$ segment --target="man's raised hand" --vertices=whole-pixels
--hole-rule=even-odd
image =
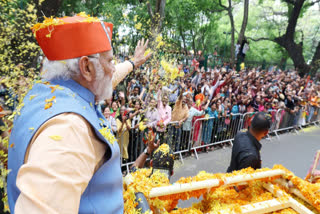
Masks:
[[[151,53],[150,53],[145,56],[145,52],[149,41],[148,38],[145,43],[144,38],[141,40],[139,40],[135,49],[134,58],[134,64],[136,68],[140,66],[146,62],[150,57],[153,54]]]

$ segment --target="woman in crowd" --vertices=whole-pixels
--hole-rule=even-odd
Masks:
[[[120,110],[120,113],[116,120],[117,124],[117,138],[120,148],[120,150],[124,159],[128,159],[129,157],[128,153],[129,137],[129,132],[131,129],[131,124],[130,119],[129,119],[127,114],[126,109],[123,105]]]
[[[117,132],[117,124],[115,118],[111,116],[111,112],[109,108],[110,107],[106,107],[104,111],[104,115],[108,122],[110,123],[112,131],[115,133]]]
[[[205,144],[209,144],[211,143],[212,135],[212,131],[214,124],[217,124],[218,113],[217,109],[217,105],[216,103],[212,103],[211,106],[206,109],[205,112],[207,114],[208,120],[204,121],[203,125],[202,134],[203,132],[202,139],[203,143]],[[209,150],[211,151],[213,147],[212,146]],[[205,150],[207,149],[206,147]]]
[[[117,118],[119,115],[119,107],[117,102],[115,101],[114,100],[111,104],[111,110],[110,108],[111,112],[111,116],[114,118]]]

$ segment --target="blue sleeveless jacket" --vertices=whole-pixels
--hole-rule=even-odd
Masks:
[[[87,89],[72,80],[56,80],[49,83],[38,83],[33,86],[24,99],[24,105],[21,110],[19,115],[16,116],[10,139],[10,145],[8,159],[8,167],[11,171],[8,176],[7,182],[9,206],[12,214],[14,214],[14,207],[20,192],[16,185],[16,179],[18,171],[24,163],[25,155],[28,145],[34,135],[43,123],[53,117],[63,113],[73,112],[85,118],[91,125],[95,131],[97,137],[109,147],[111,152],[111,156],[95,173],[91,179],[84,193],[82,194],[80,202],[79,213],[90,214],[94,213],[99,214],[113,213],[111,214],[123,213],[122,176],[120,162],[120,150],[117,142],[110,142],[98,131],[105,127],[110,127],[103,115],[96,109],[94,95]],[[56,101],[52,100],[52,105],[49,109],[44,109],[46,103],[46,99],[51,99],[54,95]]]

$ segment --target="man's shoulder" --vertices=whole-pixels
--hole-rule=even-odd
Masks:
[[[243,147],[243,145],[248,143],[249,141],[250,143],[250,139],[248,135],[247,131],[242,131],[240,130],[236,135],[234,141],[235,145],[236,144],[240,143]]]

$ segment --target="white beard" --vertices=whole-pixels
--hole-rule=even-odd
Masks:
[[[105,74],[103,69],[101,65],[99,64],[98,66],[96,63],[96,77],[93,89],[94,91],[94,93],[98,102],[104,100],[111,99],[112,97],[113,90],[112,83],[112,78],[111,78]]]

